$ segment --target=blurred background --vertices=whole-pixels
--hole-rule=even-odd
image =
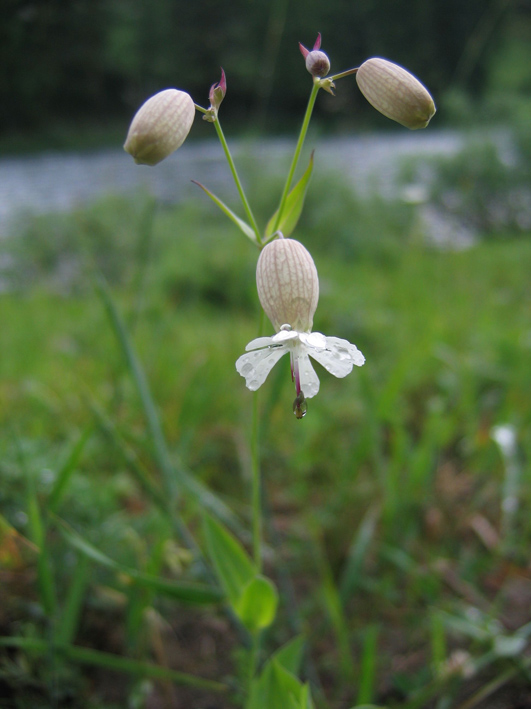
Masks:
[[[109,141],[113,126],[122,135],[124,125],[144,99],[162,88],[173,86],[188,91],[197,103],[206,104],[209,86],[219,78],[220,64],[225,68],[229,81],[230,109],[224,119],[249,133],[258,129],[284,133],[298,123],[301,106],[307,99],[307,85],[297,47],[299,40],[310,47],[319,31],[335,72],[358,65],[369,56],[383,56],[407,67],[430,87],[441,109],[438,125],[447,125],[458,120],[477,123],[487,120],[504,120],[528,110],[530,83],[530,8],[528,0],[458,0],[419,2],[378,0],[346,1],[244,0],[189,3],[176,0],[78,0],[74,2],[5,0],[0,35],[0,130],[4,138],[3,147],[16,147],[15,137],[42,138],[41,148],[59,146],[82,136],[90,127]],[[316,112],[328,132],[378,122],[358,92],[340,87],[336,100],[323,95]]]
[[[303,676],[311,680],[318,708],[347,709],[360,703],[411,709],[522,709],[531,706],[531,569],[529,560],[531,485],[531,0],[204,0],[2,0],[0,36],[0,706],[5,707],[228,709],[239,705],[232,695],[154,680],[148,662],[240,687],[247,672],[236,634],[218,606],[182,605],[162,583],[146,588],[130,581],[130,568],[171,583],[206,583],[203,568],[159,503],[165,463],[109,304],[95,286],[102,275],[150,386],[172,467],[190,472],[198,486],[181,495],[177,508],[201,547],[201,507],[234,512],[229,519],[243,543],[249,543],[249,423],[252,399],[233,364],[257,331],[256,250],[189,180],[198,179],[243,214],[213,127],[197,117],[185,145],[157,167],[136,166],[122,148],[131,118],[147,96],[174,85],[204,106],[223,65],[229,86],[220,117],[258,222],[263,227],[276,207],[311,87],[297,43],[310,47],[320,31],[335,74],[378,55],[405,66],[429,88],[439,110],[426,130],[411,132],[383,118],[363,99],[352,76],[337,82],[336,97],[320,92],[299,172],[315,147],[315,170],[295,237],[309,247],[319,271],[321,292],[314,329],[353,341],[367,357],[366,366],[340,381],[318,368],[322,388],[302,422],[290,411],[294,395],[287,362],[277,365],[261,391],[262,447],[266,517],[266,572],[280,585],[283,611],[263,642],[268,654],[303,629],[309,645]],[[50,655],[48,642],[55,637],[90,654]],[[115,668],[106,653],[142,663]]]

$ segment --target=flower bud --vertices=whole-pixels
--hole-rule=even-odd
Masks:
[[[137,164],[155,165],[164,159],[181,146],[190,131],[195,115],[195,107],[192,99],[188,93],[174,89],[167,89],[158,93],[146,101],[137,112],[132,121],[124,146],[124,150],[133,156]]]
[[[310,51],[306,58],[306,67],[308,71],[312,76],[320,78],[324,77],[330,72],[330,62],[328,57],[323,51]]]
[[[225,73],[223,69],[221,69],[221,78],[219,82],[212,85],[209,92],[209,98],[211,107],[216,111],[218,110],[226,94],[227,89],[227,85]]]
[[[417,129],[426,127],[436,111],[433,99],[425,87],[410,73],[400,66],[381,58],[371,58],[364,62],[357,70],[356,77],[359,88],[367,100],[382,114],[410,129]]]
[[[319,284],[317,271],[311,255],[300,242],[282,237],[268,243],[263,249],[258,260],[256,276],[258,293],[261,305],[278,333],[282,325],[287,325],[299,332],[310,332],[313,324],[313,316],[317,306],[319,294]]]
[[[300,43],[299,44],[299,48],[305,60],[307,71],[314,77],[321,78],[326,76],[330,70],[330,62],[328,57],[324,52],[320,51],[321,43],[321,35],[319,32],[312,51],[309,50]]]

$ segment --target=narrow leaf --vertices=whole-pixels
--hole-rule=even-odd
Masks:
[[[173,465],[155,403],[153,399],[145,373],[135,351],[124,322],[120,315],[105,281],[101,276],[96,282],[97,291],[101,297],[127,363],[130,374],[139,394],[153,444],[156,458],[162,473],[162,481],[164,485],[165,506],[172,505],[176,497],[176,486],[181,486],[205,507],[233,528],[239,528],[238,520],[232,511],[202,483],[194,478],[182,465]],[[156,495],[156,489],[145,476],[141,483],[148,486]],[[106,424],[109,433],[114,434],[114,426]],[[138,466],[135,470],[138,477],[142,477]],[[118,444],[118,436],[113,436]],[[186,531],[181,526],[181,534]]]
[[[85,447],[93,432],[93,427],[91,423],[79,437],[72,448],[65,462],[59,471],[47,503],[49,512],[56,512],[61,502],[70,480],[73,473],[77,467],[79,460]]]
[[[206,679],[153,664],[87,648],[71,645],[52,645],[44,640],[22,637],[5,637],[0,639],[0,646],[19,648],[43,655],[49,655],[51,647],[57,651],[61,652],[70,660],[78,663],[102,667],[107,669],[143,677],[170,681],[180,685],[185,685],[197,687],[211,691],[220,692],[228,692],[228,686],[212,680]]]
[[[80,556],[70,584],[64,604],[64,608],[60,618],[57,633],[57,640],[61,643],[70,644],[75,637],[79,622],[86,588],[89,582],[90,560],[86,555]]]
[[[68,543],[93,561],[101,565],[112,569],[130,581],[149,588],[163,595],[175,598],[184,602],[195,604],[208,604],[218,602],[223,599],[223,593],[218,589],[198,584],[172,581],[158,577],[138,572],[113,560],[95,547],[63,522],[59,522],[58,527]]]
[[[200,187],[220,209],[249,239],[255,243],[257,241],[255,232],[250,225],[240,218],[220,199],[211,192],[202,184],[194,180],[191,181]]]
[[[342,602],[346,603],[354,590],[358,587],[361,577],[363,565],[365,561],[370,544],[374,536],[378,515],[378,511],[374,508],[370,508],[364,517],[358,529],[350,547],[347,560],[341,576],[340,585],[340,593]]]
[[[313,151],[308,166],[301,178],[288,195],[278,222],[277,230],[281,231],[285,237],[289,236],[294,230],[302,212],[305,198],[313,168]],[[278,216],[278,208],[270,219],[266,227],[265,237],[267,239],[273,235]]]

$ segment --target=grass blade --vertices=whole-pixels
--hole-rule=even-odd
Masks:
[[[93,432],[93,427],[91,423],[83,432],[73,447],[63,466],[60,469],[47,503],[48,509],[52,514],[56,512],[61,502],[70,480],[73,473],[76,469],[83,451]]]
[[[172,581],[136,571],[113,560],[98,549],[71,528],[65,522],[59,521],[58,527],[67,542],[73,547],[93,561],[98,564],[114,570],[124,578],[166,596],[191,604],[209,604],[221,601],[224,596],[223,592],[219,589],[198,584]]]
[[[155,679],[171,681],[179,685],[186,685],[216,692],[227,692],[229,688],[222,683],[181,672],[150,663],[74,645],[52,645],[42,640],[23,637],[6,637],[0,639],[0,646],[17,648],[43,655],[48,655],[51,647],[57,652],[62,654],[68,659],[74,662],[95,666],[124,673]]]
[[[74,638],[77,630],[85,592],[89,579],[89,572],[91,567],[89,558],[84,555],[80,555],[76,569],[68,591],[64,606],[64,610],[61,617],[57,631],[57,639],[60,644],[70,644]]]
[[[376,508],[370,508],[365,515],[359,527],[349,550],[348,556],[339,585],[341,599],[344,604],[353,592],[359,585],[363,565],[371,542],[374,536],[379,513]]]

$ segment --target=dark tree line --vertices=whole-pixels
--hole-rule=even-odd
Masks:
[[[370,56],[383,56],[409,67],[437,95],[458,79],[466,81],[466,88],[481,93],[490,54],[494,51],[514,13],[529,17],[529,0],[351,0],[158,0],[2,0],[2,21],[0,25],[0,130],[33,129],[52,121],[87,120],[130,115],[143,99],[158,90],[172,85],[189,91],[196,102],[206,105],[209,85],[219,79],[219,65],[223,65],[228,77],[232,112],[242,119],[257,116],[276,125],[306,101],[309,86],[297,42],[312,45],[318,30],[323,34],[323,49],[331,56],[333,72],[357,65]],[[358,100],[355,91],[342,89],[336,102],[323,101],[321,111],[350,110]],[[482,37],[478,31],[491,13],[496,26]],[[463,78],[463,56],[473,57]],[[478,51],[469,51],[475,40]]]

